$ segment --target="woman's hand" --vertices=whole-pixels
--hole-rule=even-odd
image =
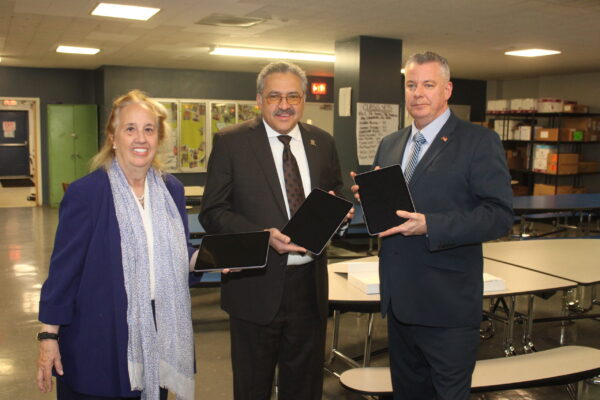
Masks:
[[[38,367],[36,381],[40,391],[46,393],[52,391],[52,368],[56,370],[57,374],[62,376],[64,374],[57,340],[50,339],[40,340],[39,348]]]

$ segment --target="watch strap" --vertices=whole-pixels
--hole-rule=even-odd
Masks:
[[[48,339],[57,340],[58,340],[59,336],[57,333],[43,332],[39,332],[37,335],[37,340],[39,341]]]

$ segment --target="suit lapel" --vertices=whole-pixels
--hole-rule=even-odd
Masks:
[[[410,137],[411,131],[411,127],[409,126],[400,131],[398,139],[397,138],[398,144],[391,147],[392,151],[390,155],[389,154],[390,160],[386,164],[381,166],[382,167],[394,164],[398,164],[402,165],[405,148]]]
[[[453,135],[456,124],[456,118],[452,112],[449,118],[435,138],[418,164],[413,174],[410,183],[410,187],[414,186],[419,179],[424,174],[431,163],[438,157],[440,153],[446,149],[453,139]]]
[[[321,163],[318,154],[318,142],[316,138],[309,129],[308,129],[301,123],[299,123],[299,126],[306,155],[309,169],[311,184],[311,189],[314,188],[319,187],[320,183],[318,179],[320,175]],[[308,196],[308,192],[304,195]]]
[[[257,118],[254,123],[250,125],[250,129],[248,137],[249,145],[261,168],[280,211],[286,220],[288,218],[284,200],[272,152],[264,125],[261,119]]]

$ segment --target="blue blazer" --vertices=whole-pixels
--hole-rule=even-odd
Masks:
[[[120,234],[108,175],[104,170],[99,169],[72,183],[65,194],[59,209],[59,221],[47,280],[42,287],[38,319],[45,324],[61,325],[59,344],[64,371],[63,381],[74,391],[91,395],[111,397],[133,397],[141,394],[130,390],[127,360],[128,329],[126,319],[127,302],[124,280],[120,242]],[[189,237],[183,185],[173,176],[165,174],[165,183],[175,202],[181,215],[187,239]],[[187,240],[190,254],[193,250]]]
[[[416,210],[426,216],[427,235],[411,236],[394,235],[383,239],[380,254],[381,302],[384,316],[391,305],[395,316],[404,323],[438,327],[480,326],[482,308],[483,284],[482,278],[483,262],[481,243],[498,238],[510,231],[513,222],[511,182],[502,146],[497,134],[485,128],[460,120],[452,114],[416,167],[409,186]],[[379,146],[374,164],[382,167],[401,163],[407,141],[412,129],[407,127],[384,138]]]

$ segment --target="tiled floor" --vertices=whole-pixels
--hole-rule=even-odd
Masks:
[[[57,219],[57,210],[49,208],[0,208],[0,303],[3,309],[0,313],[0,400],[33,400],[52,399],[55,395],[44,395],[38,392],[34,384],[35,364],[38,350],[34,334],[38,331],[37,312],[40,287],[46,277]],[[194,327],[196,340],[197,374],[197,399],[216,400],[231,400],[232,396],[229,351],[228,317],[219,307],[219,288],[192,288],[192,294]],[[340,342],[341,349],[348,354],[360,354],[367,315],[354,313],[347,313],[342,316],[341,324],[343,332]],[[569,398],[564,387],[545,388],[509,391],[473,395],[472,399],[497,400],[501,399],[556,400]],[[600,322],[593,320],[580,320],[568,326],[567,333],[568,343],[586,345],[600,348]],[[537,348],[541,350],[558,346],[560,323],[535,324],[534,335]],[[342,388],[336,378],[326,374],[323,399],[363,399]],[[481,342],[479,358],[502,357],[501,340],[502,326],[496,325],[497,332],[494,338]],[[560,308],[560,297],[556,295],[546,300],[536,298],[536,316],[550,315]],[[373,349],[380,349],[386,346],[385,321],[376,316]],[[600,386],[585,385],[584,399],[600,399]],[[371,365],[387,365],[387,355],[383,353],[374,357]],[[338,248],[334,253],[340,256],[353,253]],[[345,366],[336,361],[333,367],[342,371]]]

